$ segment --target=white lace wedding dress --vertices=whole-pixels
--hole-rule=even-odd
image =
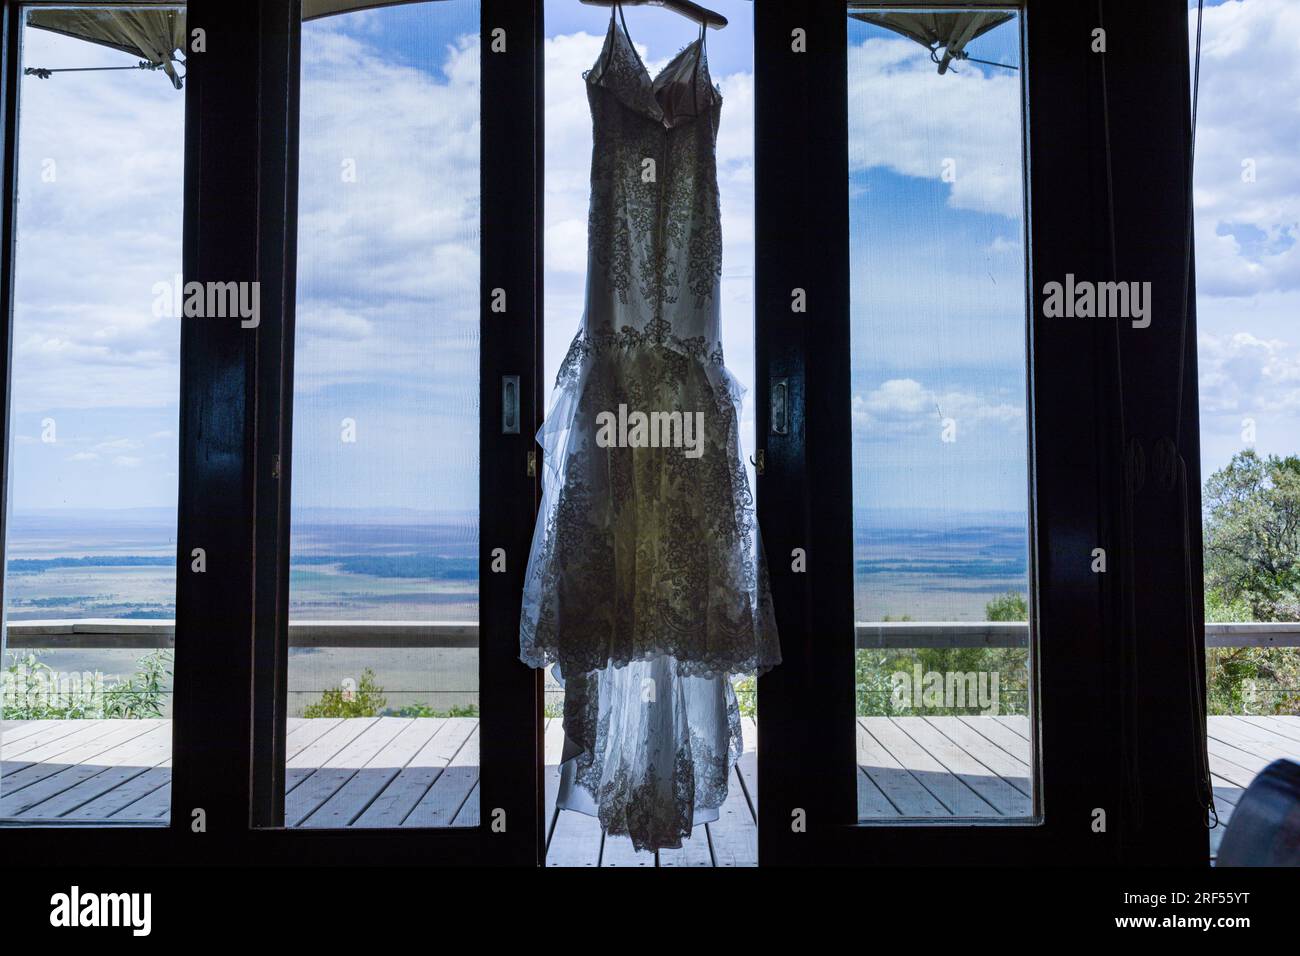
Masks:
[[[537,438],[544,450],[543,498],[527,570],[521,626],[521,659],[536,668],[552,664],[564,685],[565,752],[558,806],[596,815],[608,834],[629,835],[638,850],[679,846],[694,824],[715,820],[741,747],[739,714],[731,676],[771,668],[781,659],[750,491],[737,436],[742,389],[723,365],[719,304],[722,245],[715,154],[721,97],[709,79],[703,33],[652,79],[622,26],[612,16],[604,48],[585,78],[594,127],[585,316],[558,374],[552,408]],[[618,414],[621,405],[630,412],[702,414],[702,445],[692,453],[677,447],[613,447],[597,439],[600,413]]]

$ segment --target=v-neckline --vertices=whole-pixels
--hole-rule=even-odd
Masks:
[[[690,42],[684,47],[663,66],[656,75],[652,75],[649,69],[640,56],[625,25],[618,22],[616,18],[611,16],[611,29],[618,31],[639,65],[643,79],[647,82],[652,92],[656,89],[660,80],[666,75],[671,67],[690,51],[694,50],[697,58],[700,54],[700,47],[703,41],[703,35]]]
[[[586,73],[588,81],[607,88],[628,108],[662,124],[667,129],[673,129],[700,115],[701,81],[706,85],[703,98],[706,104],[716,106],[720,101],[708,73],[703,32],[671,58],[656,74],[652,75],[636,49],[625,23],[618,22],[621,18],[612,15],[602,54],[597,64],[599,70]],[[691,71],[688,99],[694,104],[687,113],[679,114],[681,95],[671,92],[674,85],[687,86],[680,73],[688,67]],[[625,78],[608,84],[605,78],[612,62],[618,59],[626,61],[630,53],[631,59],[615,72]],[[679,78],[672,83],[663,82],[671,73]],[[696,59],[693,63],[688,59],[693,53]],[[625,45],[628,50],[621,50],[619,45]]]

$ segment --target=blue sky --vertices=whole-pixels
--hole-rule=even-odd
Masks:
[[[477,51],[473,3],[450,2],[367,12],[309,24],[305,31],[295,501],[303,507],[469,508],[475,496],[477,413]],[[1024,507],[1023,250],[1020,246],[1017,82],[1013,73],[967,64],[940,78],[920,46],[857,23],[851,31],[854,386],[856,488],[860,506],[946,505],[955,510]],[[175,495],[178,327],[151,314],[152,285],[172,278],[180,267],[182,97],[158,74],[123,71],[22,79],[11,496],[15,509],[171,506]],[[1300,4],[1279,0],[1232,0],[1206,8],[1196,182],[1199,337],[1205,473],[1242,447],[1242,421],[1253,419],[1261,452],[1293,452],[1300,448],[1300,255],[1294,247],[1300,215],[1300,57]],[[547,360],[553,370],[581,318],[590,124],[580,73],[595,61],[609,11],[572,2],[551,2],[547,8]],[[724,208],[724,323],[728,365],[752,386],[752,4],[718,0],[733,25],[708,35],[711,70],[724,95],[718,160]],[[630,32],[653,71],[695,37],[695,26],[658,8],[628,9]],[[129,57],[64,38],[26,30],[24,66],[122,65]],[[1015,62],[1015,26],[1003,26],[971,47],[978,56]],[[939,442],[939,417],[956,419],[957,442]],[[342,418],[357,422],[357,443],[340,441]],[[955,181],[941,178],[944,157],[956,160]],[[358,172],[354,183],[339,177],[348,159]],[[49,418],[55,421],[56,441],[40,440]],[[1246,159],[1254,160],[1255,181],[1241,180]]]

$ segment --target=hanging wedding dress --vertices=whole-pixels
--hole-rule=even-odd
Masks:
[[[680,846],[694,824],[715,820],[741,747],[739,714],[731,676],[773,667],[781,656],[738,433],[741,388],[723,365],[719,305],[722,245],[715,154],[721,100],[708,75],[703,33],[652,78],[613,14],[604,47],[585,79],[594,128],[585,316],[558,374],[552,408],[537,438],[544,450],[543,498],[527,569],[521,626],[521,660],[537,668],[551,664],[564,686],[565,751],[558,806],[596,815],[608,834],[629,835],[638,850]]]

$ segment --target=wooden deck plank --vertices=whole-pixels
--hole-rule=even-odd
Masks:
[[[1031,764],[1031,746],[1029,741],[992,717],[964,716],[957,719],[1027,767]]]
[[[478,825],[480,818],[476,719],[361,718],[348,720],[294,718],[288,722],[286,742],[290,769],[328,793],[307,818],[314,826]],[[68,821],[162,821],[170,811],[170,721],[61,720],[5,722],[3,747],[7,767],[0,788],[0,814],[38,822],[56,817]],[[1027,720],[984,717],[862,718],[859,722],[859,816],[865,820],[950,817],[950,811],[933,792],[949,793],[955,785],[1005,811],[1003,784],[1027,799],[1029,783]],[[546,747],[546,811],[552,823],[547,865],[649,865],[667,866],[752,865],[756,858],[756,827],[751,803],[757,799],[756,725],[744,720],[745,748],[719,822],[698,828],[681,849],[633,855],[630,841],[604,838],[594,817],[555,809],[563,722],[553,718],[544,724]],[[1253,777],[1277,756],[1300,760],[1300,718],[1237,714],[1207,720],[1214,797],[1224,825]],[[12,773],[11,753],[20,755],[24,765]],[[310,787],[294,799],[310,804]],[[1221,837],[1222,827],[1211,832],[1212,848]],[[324,786],[333,777],[343,778],[337,787]]]
[[[286,721],[286,752],[292,756],[302,751],[305,747],[319,738],[342,722],[342,718],[291,718]]]
[[[4,748],[46,729],[51,725],[63,722],[50,719],[41,719],[39,720],[17,721],[3,721],[0,730],[0,752],[4,752]]]
[[[113,820],[132,821],[138,821],[159,820],[165,818],[170,813],[171,795],[171,781],[124,808],[113,816]]]
[[[1300,741],[1292,741],[1265,728],[1231,717],[1224,717],[1209,724],[1208,735],[1229,742],[1234,742],[1239,746],[1267,759],[1289,759],[1294,760],[1300,758]]]
[[[9,731],[0,743],[0,755],[5,761],[15,759],[26,751],[42,744],[76,732],[85,732],[94,721],[79,720],[43,720],[27,722]],[[30,731],[24,724],[32,725]]]
[[[544,727],[544,841],[548,849],[557,818],[557,809],[556,804],[560,778],[560,759],[562,755],[564,735],[562,721],[557,718],[547,718]]]
[[[156,734],[170,736],[170,723],[162,720],[122,720],[112,733],[67,752],[60,761],[33,765],[8,780],[10,785],[17,783],[16,787],[5,787],[0,794],[0,817],[15,817],[119,763],[129,763],[142,748],[148,746],[150,735]]]
[[[480,823],[480,783],[476,782],[473,789],[452,823],[451,827],[477,827]]]
[[[702,825],[693,828],[691,836],[684,840],[680,848],[660,849],[657,854],[658,866],[663,867],[713,867],[714,863],[709,842],[708,826]]]
[[[1210,741],[1208,749],[1209,765],[1212,774],[1244,790],[1254,778],[1258,770],[1244,767],[1236,762],[1240,753],[1227,748],[1215,741]]]
[[[875,820],[885,818],[896,818],[901,816],[899,810],[891,803],[863,767],[859,765],[857,779],[857,808],[858,820]]]
[[[1291,716],[1242,716],[1237,718],[1264,728],[1300,745],[1300,716]]]
[[[1249,738],[1229,730],[1221,723],[1210,728],[1207,746],[1215,749],[1220,755],[1242,767],[1253,770],[1257,773],[1270,763],[1288,756],[1286,752],[1267,743]]]
[[[1026,715],[1002,715],[983,719],[991,719],[1001,724],[1011,730],[1027,742],[1031,739],[1029,720]]]
[[[413,723],[412,718],[380,717],[349,745],[333,757],[327,765],[316,770],[309,778],[286,795],[285,826],[300,826],[312,828],[335,828],[348,826],[384,788],[400,768],[388,768],[382,765],[372,766],[388,745]]]
[[[1031,774],[1029,766],[983,736],[958,717],[927,717],[923,719],[1026,797],[1032,797]]]
[[[654,867],[656,863],[655,854],[649,851],[636,851],[630,838],[626,836],[614,836],[606,835],[601,856],[601,867]]]
[[[119,730],[119,722],[111,720],[68,720],[56,722],[57,726],[46,728],[34,736],[18,742],[0,755],[0,760],[11,766],[17,762],[27,765],[53,761],[68,751]]]
[[[405,827],[443,827],[451,825],[474,790],[479,778],[479,730],[476,720],[474,730],[444,768],[401,825]]]
[[[19,797],[23,790],[36,786],[48,778],[69,771],[75,771],[83,779],[111,765],[104,762],[115,748],[138,737],[170,724],[165,720],[104,720],[99,728],[90,728],[87,733],[70,738],[76,746],[64,746],[62,741],[48,745],[49,753],[44,746],[33,753],[43,754],[41,760],[16,772],[6,773],[0,783],[0,816],[8,816],[20,811],[14,807],[26,808],[31,795]]]
[[[733,772],[727,796],[719,811],[718,821],[707,824],[709,840],[713,850],[714,864],[719,867],[756,866],[758,861],[757,826],[741,786],[738,772]]]
[[[364,733],[378,718],[345,718],[305,746],[296,754],[286,759],[286,795],[290,794],[316,772],[320,767],[327,766],[332,758]]]
[[[757,725],[754,718],[742,717],[741,721],[743,748],[738,767],[747,798],[753,813],[757,815],[758,807]]]
[[[546,858],[547,867],[597,867],[600,863],[603,834],[598,820],[594,817],[572,810],[559,810]]]
[[[381,720],[398,720],[404,723],[392,737],[385,742],[371,758],[348,779],[316,810],[301,825],[318,828],[350,826],[374,801],[432,738],[442,726],[442,720],[437,718],[421,719],[381,718]]]
[[[958,780],[985,801],[997,814],[1008,817],[1026,817],[1032,813],[1032,803],[1027,795],[1014,787],[943,733],[924,717],[893,717],[893,724],[920,746],[942,766],[950,776]],[[958,723],[954,718],[937,718]],[[978,815],[986,815],[983,810],[977,810]],[[956,791],[956,783],[948,784]]]
[[[897,722],[897,718],[863,718],[868,724],[869,731],[910,774],[928,790],[954,816],[986,817],[1000,815],[995,808],[967,785],[961,778],[953,776],[944,766],[907,734]]]
[[[461,749],[477,728],[479,722],[473,718],[444,718],[435,733],[397,774],[352,825],[366,827],[400,827],[438,778],[448,763]]]
[[[85,821],[110,821],[114,819],[128,819],[117,816],[132,805],[162,787],[169,787],[171,776],[170,767],[160,765],[146,770],[65,815],[67,819]]]
[[[1216,804],[1221,810],[1223,806],[1236,806],[1245,790],[1241,787],[1236,785],[1212,772],[1211,776],[1212,788]]]
[[[857,736],[857,762],[861,771],[865,773],[895,809],[897,816],[931,818],[951,816],[949,809],[935,798],[881,743],[870,731],[875,721],[888,721],[888,718],[858,717]]]
[[[109,766],[19,813],[21,819],[55,819],[67,816],[86,804],[118,788],[126,786],[130,781],[168,760],[171,752],[171,726],[167,724],[134,740],[119,753],[115,753]],[[56,781],[63,775],[59,775],[48,780]]]

